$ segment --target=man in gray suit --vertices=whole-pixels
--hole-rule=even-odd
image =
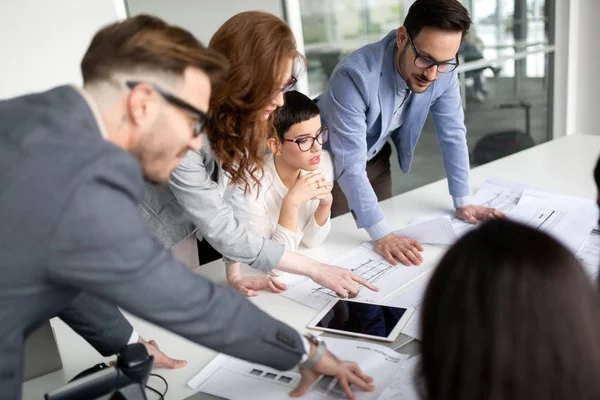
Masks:
[[[189,33],[153,17],[139,16],[105,27],[96,34],[82,62],[84,90],[68,86],[0,102],[0,306],[0,398],[18,398],[21,386],[23,342],[43,321],[63,312],[84,294],[92,301],[97,297],[214,350],[279,369],[288,369],[300,364],[303,379],[293,394],[300,395],[321,374],[336,376],[350,397],[349,383],[371,391],[370,380],[354,363],[340,362],[312,337],[304,337],[288,326],[268,316],[232,290],[212,283],[187,271],[149,231],[138,209],[144,178],[164,183],[188,149],[198,150],[206,118],[212,79],[217,79],[226,63],[221,56],[206,49]],[[120,344],[104,347],[105,352],[117,352]]]

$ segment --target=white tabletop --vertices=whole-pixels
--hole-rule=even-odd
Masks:
[[[477,189],[487,177],[494,177],[518,182],[546,190],[596,200],[596,191],[593,176],[593,169],[600,153],[600,136],[573,135],[552,141],[474,169],[471,173],[471,185],[473,190]],[[131,315],[127,315],[136,329],[144,338],[156,340],[163,350],[172,357],[186,359],[189,365],[179,370],[157,370],[169,383],[168,399],[182,399],[194,393],[186,383],[215,356],[214,352]],[[105,360],[89,345],[56,317],[52,321],[64,366],[63,371],[28,382],[24,387],[23,399],[43,398],[44,393],[64,383],[65,377],[69,378],[98,362]],[[394,197],[381,203],[383,211],[392,227],[400,228],[414,218],[434,213],[441,209],[453,207],[445,179]],[[351,216],[347,214],[333,219],[331,233],[323,245],[318,248],[300,250],[304,254],[322,261],[330,261],[370,239],[365,231],[357,229]],[[262,293],[257,297],[251,299],[256,305],[271,315],[303,331],[307,323],[316,315],[315,311],[286,298],[269,293]],[[198,268],[194,271],[219,283],[226,283],[223,262],[216,261]],[[161,391],[163,382],[151,381]]]

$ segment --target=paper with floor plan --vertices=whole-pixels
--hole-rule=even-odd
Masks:
[[[580,261],[587,273],[592,279],[594,282],[597,280],[598,272],[600,265],[600,230],[596,229],[593,229],[588,236],[576,254],[576,258]]]
[[[206,367],[190,380],[188,385],[195,390],[212,395],[234,400],[245,400],[252,398],[267,400],[289,399],[289,393],[300,383],[300,375],[297,369],[289,371],[280,371],[260,365],[240,360],[220,353],[214,360],[209,363]],[[325,338],[327,348],[340,359],[357,361],[364,372],[373,378],[377,389],[373,392],[366,392],[355,389],[357,400],[375,400],[389,384],[394,375],[408,359],[408,355],[402,355],[390,349],[376,344],[343,339]],[[346,398],[333,377],[323,377],[301,398],[310,400],[337,399]]]
[[[535,190],[526,189],[521,197],[518,204],[509,214],[509,218],[535,228],[552,236],[562,243],[574,253],[577,252],[592,230],[597,224],[597,206],[594,201]]]
[[[510,213],[513,208],[518,204],[520,198],[527,186],[518,183],[492,178],[488,178],[482,185],[475,194],[471,196],[471,204],[486,207],[495,208],[506,214]],[[458,238],[462,236],[477,226],[466,222],[453,215],[452,220],[453,228]]]
[[[396,235],[410,237],[423,243],[447,246],[453,244],[456,239],[462,236],[477,226],[466,222],[458,218],[454,213],[444,212],[440,212],[436,214],[417,218],[411,221],[408,226],[399,230],[394,232]],[[528,187],[521,184],[493,178],[488,178],[471,198],[471,204],[494,208],[508,214],[517,204],[523,192]],[[449,233],[447,223],[444,219],[449,219],[453,233]]]
[[[419,381],[418,368],[421,361],[421,356],[417,356],[411,358],[402,364],[399,370],[393,376],[389,385],[384,390],[377,400],[420,400],[421,398],[418,393],[417,386]]]
[[[413,266],[407,267],[402,265],[394,266],[388,263],[385,258],[376,253],[368,243],[358,247],[330,263],[351,270],[356,274],[363,277],[378,287],[380,292],[371,291],[363,286],[355,300],[363,302],[381,303],[384,299],[411,282],[432,267],[441,250],[434,248],[429,248],[423,253],[424,261],[420,266]],[[332,299],[337,298],[336,294],[331,290],[323,287],[309,279],[304,279],[300,283],[289,285],[287,290],[281,293],[281,295],[319,311],[323,309]]]
[[[575,253],[586,239],[597,221],[597,206],[594,201],[539,190],[530,186],[493,178],[488,178],[475,194],[471,196],[471,204],[495,208],[505,213],[509,219],[517,221],[536,228],[554,237]],[[440,237],[448,241],[448,243],[437,243],[447,245],[453,243],[447,233],[447,227],[440,227],[441,232],[433,232],[433,228],[427,229],[437,224],[441,226],[444,222],[440,219],[443,215],[450,216],[446,213],[441,213],[432,216],[420,218],[399,232],[407,231],[418,229],[421,242],[426,243],[443,242]],[[461,220],[455,216],[451,216],[451,222],[454,233],[459,238],[477,226]]]

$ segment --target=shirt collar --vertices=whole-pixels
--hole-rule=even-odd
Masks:
[[[399,93],[408,90],[408,86],[404,79],[401,76],[396,65],[396,63],[398,48],[396,47],[394,51],[393,64],[394,62],[393,70],[394,68],[395,74],[396,92]]]
[[[108,135],[107,130],[101,115],[97,106],[95,102],[91,97],[84,89],[80,87],[75,85],[70,86],[79,93],[83,97],[91,111],[96,121],[98,128],[103,139],[108,140]]]

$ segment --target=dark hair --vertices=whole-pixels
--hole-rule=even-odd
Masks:
[[[425,398],[432,399],[472,400],[600,399],[600,321],[599,296],[591,281],[575,258],[567,249],[545,234],[528,227],[507,221],[490,221],[464,236],[444,256],[433,274],[425,294],[421,315],[422,353],[421,375],[423,379]]]
[[[457,0],[416,0],[411,6],[407,15],[404,21],[404,25],[413,39],[418,35],[423,28],[430,27],[446,31],[462,31],[463,38],[470,28],[471,22],[467,9]]]
[[[225,57],[217,52],[206,48],[189,32],[176,26],[170,25],[159,18],[147,15],[140,15],[105,26],[97,32],[93,38],[81,62],[81,68],[84,84],[110,79],[114,73],[132,73],[141,72],[168,73],[181,76],[187,67],[195,67],[202,70],[207,74],[213,85],[225,74],[228,68],[228,63]]]
[[[225,22],[212,37],[208,47],[226,55],[231,65],[227,78],[213,88],[211,99],[212,116],[207,127],[207,133],[216,155],[222,163],[222,168],[229,176],[234,184],[241,184],[247,190],[252,186],[260,187],[260,181],[268,136],[273,136],[274,129],[272,118],[263,121],[264,108],[281,87],[278,81],[288,60],[302,60],[291,29],[282,19],[269,13],[257,11],[250,11],[237,14]]]
[[[291,90],[284,94],[284,105],[275,111],[274,122],[276,132],[279,139],[281,142],[285,137],[285,133],[294,125],[308,120],[320,114],[319,108],[315,102],[305,95],[295,90]]]
[[[600,190],[600,158],[599,158],[596,165],[594,172],[594,176],[597,188]]]

